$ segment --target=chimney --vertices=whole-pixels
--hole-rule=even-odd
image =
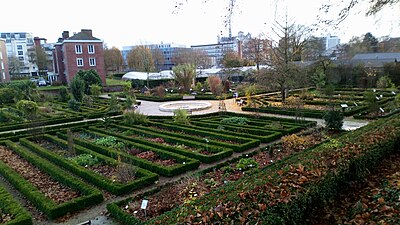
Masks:
[[[81,29],[81,32],[88,34],[91,38],[92,36],[92,30],[90,29]]]
[[[34,37],[34,45],[38,47],[42,46],[41,45],[40,40],[42,40],[38,37]]]
[[[69,38],[69,31],[63,31],[62,36],[62,37],[64,40]]]

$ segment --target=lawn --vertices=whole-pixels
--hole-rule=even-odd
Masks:
[[[107,78],[106,81],[107,86],[111,86],[122,85],[125,83],[126,83],[126,81],[114,79]]]

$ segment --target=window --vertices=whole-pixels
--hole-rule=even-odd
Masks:
[[[76,59],[77,63],[77,66],[80,67],[84,66],[83,59],[82,58],[78,58]]]
[[[24,57],[21,57],[21,56],[17,58],[21,61],[25,60],[24,59]]]
[[[22,56],[23,55],[23,51],[18,51],[18,56]]]
[[[92,66],[96,66],[96,62],[95,58],[89,58],[89,65]]]
[[[75,45],[75,48],[76,54],[82,54],[82,45]]]
[[[1,69],[4,70],[4,64],[5,63],[1,62]]]
[[[2,72],[3,78],[4,81],[6,78],[5,76],[5,72]]]
[[[3,55],[1,51],[0,53],[0,60],[4,59],[3,58]]]
[[[95,52],[94,46],[92,45],[88,45],[88,53],[90,54],[94,54]]]
[[[20,50],[22,50],[22,45],[17,45],[17,49]]]

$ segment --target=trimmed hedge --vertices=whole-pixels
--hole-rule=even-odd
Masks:
[[[5,145],[10,148],[24,158],[41,170],[44,171],[54,179],[68,186],[73,189],[78,190],[83,195],[80,197],[58,205],[53,201],[47,197],[19,174],[13,170],[3,162],[0,160],[0,173],[18,190],[28,199],[41,211],[50,219],[54,219],[72,212],[78,211],[90,206],[94,205],[103,201],[103,195],[99,190],[90,186],[78,179],[68,174],[58,167],[39,157],[25,150],[21,147],[10,141],[4,141]]]
[[[44,120],[40,120],[32,122],[27,122],[23,123],[13,124],[5,126],[0,126],[0,132],[4,131],[15,130],[21,129],[30,128],[41,126],[51,125],[55,124],[72,122],[75,121],[79,121],[85,119],[81,116],[77,116],[77,117],[55,118],[52,118]]]
[[[282,132],[268,131],[255,128],[249,128],[244,125],[224,124],[192,121],[191,124],[193,125],[179,125],[179,127],[191,128],[192,129],[201,130],[209,132],[213,132],[217,131],[221,134],[242,136],[246,136],[247,138],[258,139],[260,142],[265,143],[273,141],[277,139],[282,136]],[[222,125],[223,129],[219,129]]]
[[[211,163],[223,159],[233,154],[233,150],[226,148],[219,147],[212,145],[205,145],[204,141],[200,143],[180,138],[172,137],[154,132],[142,130],[136,128],[117,125],[112,125],[112,128],[133,132],[136,134],[148,137],[156,138],[158,137],[169,143],[178,145],[183,144],[195,148],[207,149],[208,151],[214,153],[211,155],[205,155],[200,153],[164,145],[162,144],[148,141],[141,138],[136,138],[110,132],[98,128],[90,127],[90,131],[91,130],[109,135],[112,135],[119,138],[154,147],[165,151],[172,152],[192,158],[200,161],[206,163]]]
[[[53,163],[66,169],[72,173],[95,185],[112,193],[116,195],[120,195],[146,186],[153,183],[158,180],[158,175],[146,170],[137,167],[136,179],[126,184],[118,183],[114,182],[108,178],[97,173],[89,170],[73,162],[62,157],[57,154],[43,148],[37,144],[33,143],[26,139],[21,139],[21,144],[37,154],[47,159]],[[119,163],[115,160],[90,150],[82,147],[78,145],[75,145],[75,150],[77,154],[89,154],[95,157],[104,163],[110,165],[115,166]],[[45,139],[56,144],[67,148],[68,145],[67,141],[58,138],[47,134],[42,137]]]
[[[38,128],[29,129],[25,130],[14,131],[10,132],[0,133],[0,140],[9,139],[7,140],[18,141],[20,137],[21,138],[34,135],[35,134],[42,134],[46,132],[60,131],[58,130],[63,129],[74,127],[78,127],[92,125],[99,123],[99,121],[81,121],[81,122],[62,124],[56,125],[48,127]]]
[[[173,153],[161,150],[148,146],[141,144],[135,143],[117,138],[117,140],[146,151],[151,151],[155,152],[160,155],[161,158],[171,158],[176,160],[178,164],[174,166],[166,167],[138,157],[128,154],[128,153],[115,150],[102,146],[95,144],[83,139],[79,138],[74,138],[75,143],[99,153],[115,159],[118,158],[118,154],[121,158],[121,160],[127,163],[131,163],[140,167],[158,174],[163,176],[170,177],[175,176],[188,171],[198,168],[201,163],[197,160],[193,159]],[[92,131],[83,131],[96,136],[103,137],[108,136],[101,133]],[[66,140],[67,138],[65,134],[58,133],[58,136]]]
[[[3,224],[5,225],[31,225],[33,224],[31,215],[22,207],[20,203],[16,201],[13,197],[4,187],[0,185],[0,208],[2,212],[11,214],[14,218],[10,221],[6,223]]]
[[[193,128],[180,126],[180,125],[160,123],[154,122],[150,122],[150,125],[156,126],[181,132],[189,133],[190,134],[204,136],[208,138],[213,138],[217,140],[238,142],[240,144],[234,144],[216,141],[210,140],[208,142],[225,147],[232,148],[236,152],[241,152],[260,145],[260,141],[258,139],[254,139],[242,137],[239,137],[235,135],[230,135],[218,133],[216,132],[204,131]],[[178,134],[171,132],[166,132],[175,136],[182,137],[182,134]]]
[[[349,181],[363,178],[372,169],[381,162],[382,158],[398,150],[400,145],[400,117],[393,117],[372,123],[355,131],[350,132],[336,139],[338,143],[332,142],[327,142],[309,151],[303,152],[277,162],[265,168],[259,173],[250,175],[236,182],[230,183],[196,200],[191,204],[186,204],[147,222],[146,224],[177,224],[185,222],[193,224],[204,219],[203,223],[211,224],[216,223],[231,224],[240,219],[249,224],[263,223],[268,224],[303,224],[312,208],[321,206],[325,202],[333,198],[348,185]],[[122,210],[115,207],[108,207],[112,215],[122,214]],[[223,216],[218,216],[216,210],[222,206]]]

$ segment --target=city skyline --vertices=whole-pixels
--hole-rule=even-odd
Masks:
[[[14,18],[2,23],[1,32],[28,32],[39,37],[46,38],[49,43],[55,43],[63,31],[68,31],[72,34],[83,29],[92,29],[95,37],[102,39],[108,47],[116,46],[121,49],[125,46],[141,44],[173,43],[182,44],[187,46],[194,45],[216,43],[217,35],[228,36],[228,29],[224,21],[227,10],[228,1],[214,0],[203,1],[195,0],[181,1],[185,3],[178,8],[175,0],[150,0],[137,3],[124,0],[115,0],[111,3],[101,3],[91,0],[84,1],[72,0],[59,5],[54,5],[54,1],[44,0],[33,1],[22,0],[18,1],[7,1],[5,5],[4,18]],[[309,0],[306,11],[302,2],[292,0],[238,0],[232,20],[232,33],[235,37],[239,31],[257,36],[261,33],[272,36],[271,28],[275,18],[282,18],[287,15],[288,19],[293,23],[309,26],[317,23],[316,15],[321,15],[319,9],[324,1],[318,0]],[[340,24],[341,30],[329,29],[321,29],[313,35],[320,36],[325,36],[329,34],[340,37],[342,43],[346,43],[353,36],[360,36],[370,31],[377,38],[387,35],[394,37],[400,36],[399,21],[394,19],[399,6],[386,9],[374,17],[364,17],[365,6],[356,8],[348,18]],[[326,15],[332,19],[335,15]],[[26,19],[20,15],[28,15]]]

